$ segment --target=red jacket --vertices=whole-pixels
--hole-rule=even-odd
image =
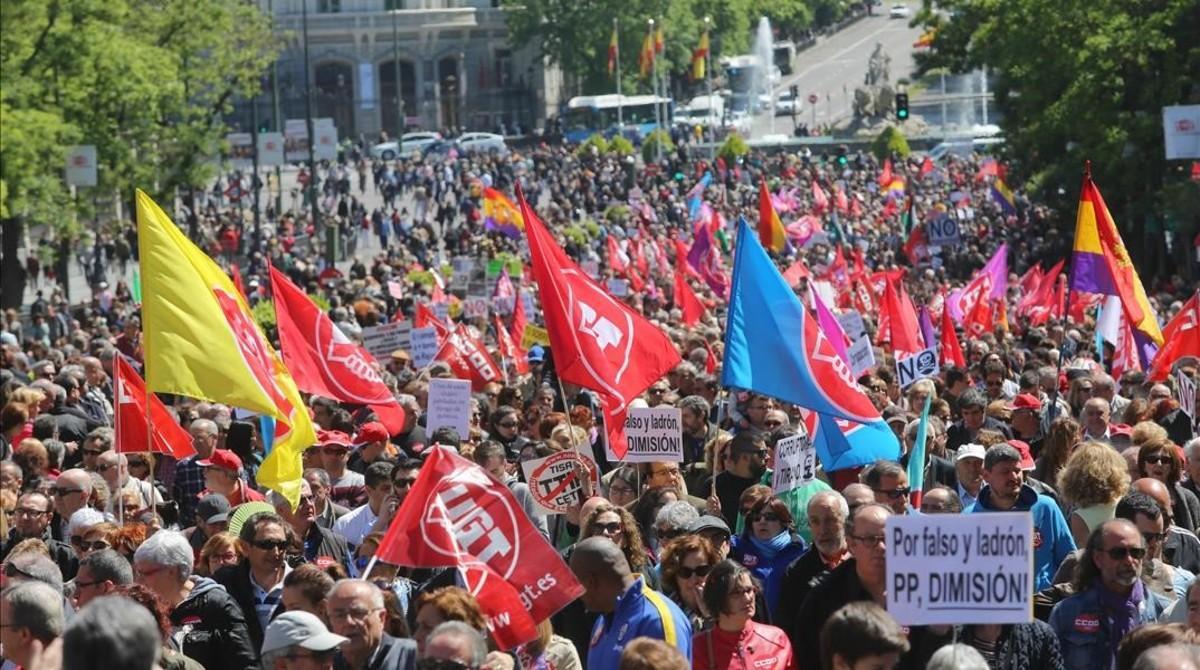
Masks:
[[[796,670],[796,664],[791,645],[784,631],[775,627],[750,620],[740,633],[732,633],[716,628],[694,635],[692,647],[693,655],[693,670]]]

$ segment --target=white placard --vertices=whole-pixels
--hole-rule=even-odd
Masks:
[[[444,302],[434,303],[432,305],[432,310],[439,320],[443,322],[449,322],[449,303],[445,301]]]
[[[887,611],[901,625],[1028,623],[1032,620],[1034,585],[1032,515],[1025,513],[944,514],[889,516],[886,523]]]
[[[933,377],[939,372],[939,366],[936,347],[931,347],[903,358],[897,358],[897,376],[900,387],[904,389],[919,379]]]
[[[463,315],[466,319],[485,318],[487,317],[490,305],[490,299],[486,297],[476,296],[470,296],[463,302]]]
[[[410,331],[411,353],[411,358],[413,366],[418,369],[426,367],[432,363],[439,348],[439,341],[436,327],[426,327],[424,328],[414,328]]]
[[[366,327],[362,329],[363,347],[378,360],[386,361],[392,352],[398,350],[410,350],[412,324],[410,320],[397,321],[377,326]]]
[[[807,435],[797,434],[782,439],[776,444],[773,465],[772,487],[776,493],[783,493],[797,488],[814,480],[816,475],[816,454],[815,449]]]
[[[821,298],[826,305],[833,305],[837,304],[837,295],[833,286],[830,282],[822,280],[811,280],[810,285],[813,289]]]
[[[1164,106],[1163,111],[1163,121],[1165,145],[1165,156],[1167,160],[1200,159],[1200,105],[1182,105],[1180,106]]]
[[[628,447],[624,462],[683,462],[681,412],[678,407],[663,407],[650,408],[629,408],[625,425]]]
[[[225,138],[228,145],[228,157],[227,161],[232,168],[239,169],[249,169],[253,166],[254,151],[253,136],[249,133],[228,133]]]
[[[961,239],[961,233],[957,220],[944,213],[926,223],[926,229],[928,236],[928,244],[942,246],[948,246],[960,243]]]
[[[365,111],[374,110],[376,105],[376,98],[374,69],[374,65],[370,62],[359,62],[359,76],[360,108]]]
[[[594,280],[599,278],[600,274],[599,263],[595,260],[584,260],[580,264],[585,273]]]
[[[268,132],[258,134],[259,160],[260,166],[279,166],[284,164],[284,147],[285,143],[283,134],[278,132]]]
[[[875,367],[875,363],[873,347],[869,338],[864,335],[853,342],[847,349],[847,355],[849,359],[849,365],[853,377],[857,378],[867,371]]]
[[[587,449],[587,445],[582,445],[578,454],[573,450],[560,451],[545,458],[522,462],[522,468],[534,502],[545,512],[549,514],[563,513],[572,507],[582,503],[582,483],[576,473],[578,467],[582,465],[592,481],[592,492],[599,492],[598,468]]]
[[[314,120],[314,133],[315,137],[314,150],[314,158],[319,161],[323,160],[332,161],[337,159],[338,139],[338,134],[332,120],[328,118]]]
[[[78,145],[68,147],[65,160],[65,180],[68,186],[85,187],[95,187],[97,183],[97,154],[95,145]]]
[[[429,381],[426,431],[428,436],[441,427],[451,427],[456,429],[461,439],[465,441],[469,439],[469,429],[471,384],[469,380],[434,378]]]
[[[857,310],[849,310],[840,314],[836,317],[845,334],[851,341],[855,341],[862,337],[865,333],[865,324],[862,316]]]
[[[1190,418],[1195,419],[1195,407],[1196,385],[1192,379],[1181,370],[1176,370],[1176,377],[1180,409]]]
[[[287,119],[285,122],[284,135],[285,161],[292,163],[308,162],[308,136],[307,123],[305,119]]]
[[[622,279],[609,279],[607,282],[607,288],[610,294],[617,297],[626,297],[629,293],[629,281]]]

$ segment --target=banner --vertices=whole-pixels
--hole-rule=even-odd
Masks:
[[[585,592],[558,553],[535,528],[509,489],[476,465],[449,449],[433,448],[377,550],[377,558],[394,565],[429,568],[458,566],[468,589],[480,602],[490,631],[499,648],[507,650],[537,638],[535,622],[547,619]]]
[[[392,352],[398,350],[408,351],[412,348],[411,333],[413,329],[411,321],[404,320],[386,323],[382,325],[365,327],[362,330],[363,347],[377,360],[386,361]]]
[[[259,162],[259,166],[280,166],[284,164],[284,137],[282,133],[276,132],[268,132],[258,134]]]
[[[622,460],[629,463],[648,462],[683,462],[683,454],[681,418],[681,409],[674,407],[661,406],[653,408],[629,408],[625,424],[625,430],[628,441],[628,451]]]
[[[427,435],[431,435],[436,429],[446,426],[456,429],[461,439],[466,441],[469,436],[471,386],[469,380],[434,378],[429,381],[426,429]]]
[[[797,488],[814,480],[816,475],[816,452],[807,434],[796,434],[779,440],[775,448],[772,482],[774,493],[781,494]]]
[[[958,222],[947,214],[943,213],[926,223],[927,232],[929,244],[939,246],[951,246],[961,242],[961,234]]]
[[[548,457],[523,462],[522,467],[533,501],[547,514],[561,514],[583,502],[583,483],[578,475],[581,468],[592,481],[592,491],[599,491],[598,466],[584,453],[590,445],[580,445],[580,453],[570,450],[558,452]]]
[[[839,324],[848,338],[852,341],[858,340],[866,333],[865,324],[861,313],[855,310],[849,310],[840,314],[836,317]]]
[[[254,140],[251,133],[228,133],[225,138],[229,146],[228,163],[234,169],[249,169],[253,166],[254,146]]]
[[[946,624],[1000,624],[1032,622],[1034,586],[1032,516],[1026,512],[958,515],[949,514],[890,516],[886,522],[887,611],[900,624],[906,626]]]
[[[937,352],[937,347],[933,346],[915,354],[903,357],[898,357],[896,362],[898,383],[903,390],[919,379],[934,377],[939,371]]]
[[[1182,370],[1176,370],[1176,377],[1178,392],[1178,397],[1180,408],[1189,418],[1196,419],[1195,405],[1196,385],[1194,381]]]
[[[410,331],[411,355],[411,361],[413,366],[418,369],[426,367],[432,363],[438,351],[440,345],[436,327],[414,328]]]
[[[1200,159],[1200,105],[1163,106],[1163,120],[1165,151],[1166,160]]]

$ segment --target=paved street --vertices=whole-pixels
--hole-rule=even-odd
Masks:
[[[867,17],[798,54],[795,73],[782,79],[777,90],[785,90],[792,84],[798,85],[800,95],[804,102],[797,116],[798,122],[813,125],[815,112],[815,123],[819,125],[836,121],[850,114],[854,87],[862,85],[868,66],[868,59],[878,42],[891,58],[890,73],[891,81],[910,76],[913,68],[912,44],[922,33],[921,28],[909,28],[907,19],[888,19],[887,14],[890,3],[875,8],[875,15]],[[752,137],[759,137],[769,134],[791,134],[791,116],[772,117],[771,112],[767,111],[755,117]],[[807,101],[809,95],[815,93],[819,99],[814,111]],[[920,3],[909,2],[909,6],[915,13]]]

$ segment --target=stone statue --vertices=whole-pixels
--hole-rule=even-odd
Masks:
[[[882,43],[877,42],[876,46],[869,59],[868,70],[866,77],[865,84],[869,86],[874,86],[888,83],[890,79],[890,64],[891,58],[883,49]]]
[[[864,82],[864,87],[856,88],[854,95],[853,110],[855,118],[882,117],[890,113],[894,100],[895,91],[890,84],[890,56],[885,52],[881,43],[877,42],[875,48],[869,58],[867,71]]]

